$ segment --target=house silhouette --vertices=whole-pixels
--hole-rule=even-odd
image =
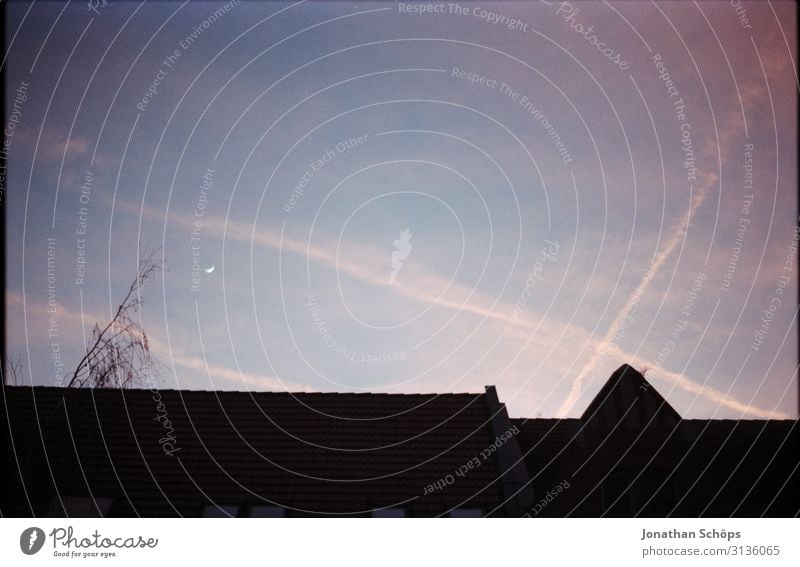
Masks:
[[[60,389],[48,387],[3,387],[3,404],[7,411],[2,514],[6,516],[90,517],[95,516],[524,516],[528,517],[599,516],[794,516],[800,511],[798,426],[796,420],[684,420],[640,373],[625,364],[610,377],[580,419],[510,419],[493,386],[478,394],[362,394]]]

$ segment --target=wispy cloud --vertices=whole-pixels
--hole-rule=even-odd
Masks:
[[[417,265],[404,267],[410,277],[390,283],[384,272],[367,269],[365,265],[376,265],[385,260],[386,252],[361,243],[347,242],[341,245],[353,252],[352,257],[369,259],[362,264],[348,262],[332,250],[283,236],[277,231],[254,227],[250,224],[213,216],[204,216],[203,227],[204,233],[237,241],[297,255],[365,283],[381,287],[424,304],[474,315],[504,324],[509,334],[541,347],[552,348],[555,342],[566,334],[572,338],[571,344],[583,344],[593,352],[572,383],[570,393],[558,410],[557,415],[569,415],[580,396],[587,378],[600,370],[598,364],[611,347],[617,329],[681,243],[692,220],[710,194],[716,180],[715,174],[707,174],[694,194],[686,212],[676,224],[649,267],[650,275],[637,290],[633,291],[601,340],[592,339],[584,329],[571,324],[568,329],[562,322],[542,317],[530,312],[519,318],[514,316],[514,309],[466,286],[452,283],[447,297],[440,296],[438,290],[444,289],[449,282],[439,275]],[[683,390],[700,396],[711,402],[752,417],[786,416],[746,404],[712,387],[699,384],[683,374],[663,370],[658,376]],[[130,212],[163,223],[166,216],[163,211],[122,202],[117,205]],[[652,364],[635,354],[616,349],[616,354],[621,361],[643,366]],[[169,221],[188,228],[194,225],[194,219],[191,215],[170,213]],[[319,238],[324,242],[336,242],[336,239]]]
[[[218,385],[215,380],[221,380],[233,386],[242,386],[255,388],[261,390],[292,391],[308,391],[308,387],[295,382],[288,382],[271,375],[250,373],[211,362],[200,356],[185,354],[185,348],[174,344],[170,345],[163,341],[149,334],[148,341],[153,353],[162,360],[166,358],[174,365],[188,370],[207,372],[211,386]],[[94,312],[73,310],[63,305],[58,305],[57,315],[61,336],[74,338],[68,346],[65,341],[63,346],[72,348],[76,359],[85,345],[77,339],[82,336],[82,329],[97,323],[108,321],[108,317]],[[15,292],[5,292],[6,308],[19,308],[26,304],[30,322],[37,325],[33,332],[39,334],[46,334],[48,316],[47,304],[37,301],[24,301],[23,295]]]
[[[174,348],[170,349],[164,342],[152,340],[150,345],[156,355],[167,359],[173,364],[188,370],[206,373],[210,386],[214,389],[219,385],[217,381],[222,380],[232,385],[243,387],[239,389],[253,388],[262,390],[300,392],[311,391],[309,387],[293,382],[288,382],[272,375],[256,374],[230,368],[223,365],[212,363],[200,356],[194,356],[183,354]]]

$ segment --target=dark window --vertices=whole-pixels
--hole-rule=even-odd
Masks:
[[[483,512],[481,508],[469,507],[463,507],[454,509],[449,512],[449,517],[460,518],[474,518],[483,516]]]
[[[636,491],[635,497],[637,506],[643,508],[637,512],[646,516],[654,516],[663,517],[671,513],[678,500],[678,495],[673,477],[669,471],[655,469],[646,471],[644,477],[646,477],[641,483],[642,488]]]
[[[107,516],[111,508],[114,499],[110,497],[78,496],[63,496],[59,502],[58,498],[54,499],[50,505],[46,515],[49,517],[75,517],[79,518],[102,517]]]
[[[204,507],[202,513],[202,517],[210,517],[214,518],[225,517],[237,517],[239,510],[239,505],[225,505],[209,504]]]
[[[631,484],[636,475],[627,473],[616,473],[609,476],[602,484],[604,512],[606,516],[615,517],[630,517],[636,514],[647,516],[663,516],[669,514],[677,501],[675,485],[668,471],[656,469],[647,469]]]
[[[406,509],[403,507],[392,507],[388,508],[378,509],[372,511],[372,517],[391,518],[406,517]]]
[[[285,508],[279,506],[265,505],[255,505],[250,508],[249,517],[269,518],[284,517],[286,516],[286,512]]]

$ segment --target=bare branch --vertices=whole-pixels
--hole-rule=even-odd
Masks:
[[[23,372],[24,366],[20,355],[15,356],[10,358],[7,358],[4,362],[4,385],[17,386],[22,384],[24,380]]]
[[[161,263],[157,259],[157,249],[144,254],[140,261],[137,273],[111,321],[103,329],[96,323],[93,329],[89,346],[72,375],[67,387],[82,387],[86,386],[100,388],[111,387],[122,388],[135,384],[145,373],[153,373],[157,368],[157,362],[152,355],[147,335],[139,322],[137,314],[141,306],[139,292],[142,286],[155,276],[161,268]]]

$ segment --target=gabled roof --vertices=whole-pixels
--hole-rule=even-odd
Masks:
[[[311,394],[181,391],[117,390],[71,390],[15,387],[4,388],[15,452],[6,464],[7,474],[13,474],[18,460],[29,482],[33,473],[61,494],[123,495],[116,500],[117,513],[128,515],[197,515],[197,502],[210,501],[221,505],[251,503],[272,504],[310,513],[369,513],[373,508],[405,504],[413,507],[417,515],[440,514],[460,504],[492,509],[501,501],[494,461],[488,461],[454,483],[425,495],[426,488],[470,461],[494,442],[485,394],[402,395],[398,394]],[[31,495],[24,485],[17,488]]]
[[[205,503],[226,507],[279,506],[294,514],[359,515],[382,507],[404,506],[412,516],[441,515],[456,507],[480,508],[484,514],[519,516],[527,506],[533,515],[632,515],[791,516],[799,509],[798,421],[684,420],[641,374],[625,364],[610,377],[580,419],[509,419],[492,386],[481,394],[321,394],[124,390],[71,390],[43,387],[4,387],[2,404],[9,411],[10,441],[5,458],[3,515],[42,515],[52,510],[54,496],[100,498],[106,514],[122,516],[197,516]],[[78,515],[90,515],[93,506],[81,501]]]
[[[629,419],[636,424],[644,424],[652,417],[657,414],[660,421],[673,425],[681,420],[680,415],[666,400],[645,378],[642,374],[629,365],[624,364],[613,373],[581,416],[581,420],[587,420],[613,416],[615,420]]]
[[[644,516],[793,516],[800,508],[798,456],[800,431],[797,420],[682,420],[677,412],[639,372],[624,364],[605,383],[580,419],[540,419],[514,420],[520,430],[519,442],[537,499],[549,494],[558,496],[536,509],[536,515],[559,516],[639,515]],[[557,488],[568,483],[568,491]]]

